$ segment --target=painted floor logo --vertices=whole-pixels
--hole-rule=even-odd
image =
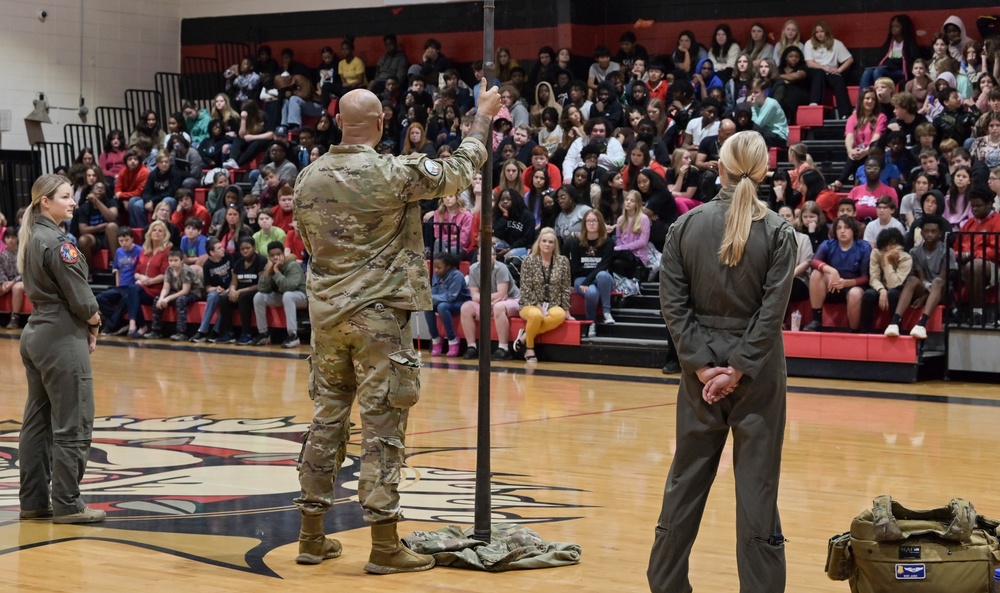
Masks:
[[[296,462],[307,425],[284,418],[254,419],[214,419],[203,416],[145,419],[117,416],[96,419],[90,460],[81,490],[88,505],[108,511],[108,520],[100,525],[100,538],[119,541],[236,569],[275,576],[262,560],[270,550],[297,540],[300,516],[290,502],[298,493]],[[473,523],[474,472],[432,466],[433,453],[455,452],[456,448],[409,449],[400,490],[406,519],[447,523]],[[494,473],[492,488],[493,521],[527,524],[576,519],[583,506],[575,503],[581,490],[521,483],[523,476]],[[19,472],[17,462],[18,424],[0,424],[0,554],[45,544],[66,535],[40,529],[36,540],[17,530]],[[337,507],[327,515],[326,530],[331,533],[365,526],[357,502],[358,448],[355,440],[337,478]],[[90,527],[66,526],[73,529],[73,537],[87,537]]]

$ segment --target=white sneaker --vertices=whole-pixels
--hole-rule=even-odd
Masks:
[[[588,327],[587,333],[587,337],[589,338],[593,338],[597,337],[596,326],[595,324],[591,323]]]
[[[915,325],[910,332],[910,336],[914,338],[919,340],[923,340],[927,338],[927,333],[925,327],[920,325]]]
[[[605,324],[611,325],[615,323],[615,321],[610,312],[611,311],[605,311],[603,314],[603,319]]]
[[[233,159],[229,159],[223,163],[223,167],[229,169],[238,169],[239,167],[238,163]]]
[[[900,337],[900,330],[898,324],[891,324],[884,330],[884,335],[887,337]]]

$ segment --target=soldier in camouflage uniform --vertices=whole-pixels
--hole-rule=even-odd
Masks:
[[[297,562],[310,565],[341,555],[340,543],[323,535],[323,516],[335,501],[335,478],[344,459],[354,398],[361,406],[362,444],[359,496],[366,521],[372,524],[373,548],[365,571],[378,574],[427,570],[435,565],[432,557],[414,553],[400,544],[395,525],[401,517],[398,492],[408,411],[419,397],[419,364],[411,345],[410,312],[431,309],[428,273],[423,253],[419,200],[454,194],[471,185],[474,173],[485,163],[490,125],[500,106],[497,89],[487,90],[483,80],[477,113],[471,132],[449,159],[432,161],[423,154],[400,157],[378,155],[373,148],[381,138],[384,124],[380,102],[373,93],[359,88],[342,97],[337,122],[343,131],[343,141],[300,173],[295,190],[295,217],[302,240],[311,256],[306,280],[312,329],[311,386],[314,414],[299,461],[301,495],[293,501],[303,514]]]

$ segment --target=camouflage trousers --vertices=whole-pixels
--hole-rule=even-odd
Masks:
[[[322,322],[334,313],[330,304],[312,298],[309,305],[313,331],[310,382],[310,397],[314,404],[314,415],[299,458],[298,468],[301,493],[293,502],[306,515],[322,515],[335,502],[335,479],[346,457],[346,446],[349,439],[351,408],[356,397],[360,407],[361,419],[361,461],[358,495],[367,522],[401,518],[398,489],[404,457],[404,441],[409,409],[419,399],[419,363],[413,350],[408,326],[410,312],[375,304],[359,311],[343,322],[329,327]]]

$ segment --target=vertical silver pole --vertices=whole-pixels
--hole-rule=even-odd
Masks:
[[[480,201],[481,218],[479,267],[480,305],[478,411],[477,455],[474,539],[490,542],[491,528],[490,401],[491,351],[491,332],[492,306],[490,301],[492,269],[492,170],[493,162],[491,137],[487,135],[488,158],[483,168]],[[494,78],[494,0],[484,0],[484,76],[489,84]]]

